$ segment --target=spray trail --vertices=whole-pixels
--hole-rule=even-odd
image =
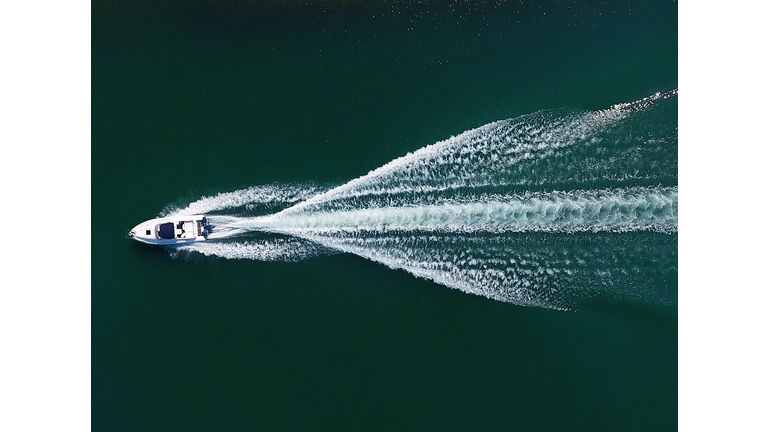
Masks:
[[[231,192],[219,193],[212,197],[205,196],[183,207],[172,205],[167,206],[160,216],[172,216],[182,214],[201,214],[243,207],[250,210],[257,206],[268,208],[303,201],[317,194],[318,190],[314,185],[285,185],[275,184],[273,185],[264,185],[251,187],[247,189]]]
[[[544,111],[479,127],[397,159],[361,177],[325,191],[314,186],[270,185],[205,197],[184,207],[167,210],[174,214],[206,212],[217,227],[216,241],[183,246],[176,250],[237,259],[272,260],[294,260],[335,252],[351,253],[464,292],[525,306],[567,309],[594,301],[617,300],[675,307],[677,299],[677,90],[594,112],[563,110]]]
[[[648,231],[671,233],[677,231],[677,187],[670,187],[525,194],[521,196],[493,196],[449,201],[433,204],[312,212],[297,215],[290,213],[232,221],[228,226],[245,230],[279,231],[296,235],[319,234],[332,235],[347,232],[410,232],[415,231],[453,233],[553,232],[570,233],[587,231],[596,232],[604,231],[613,232]]]

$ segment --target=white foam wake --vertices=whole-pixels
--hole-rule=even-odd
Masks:
[[[257,186],[241,190],[219,193],[212,197],[205,196],[183,207],[177,207],[167,208],[164,214],[168,216],[183,214],[204,214],[216,211],[245,206],[252,204],[277,204],[294,203],[306,200],[318,193],[317,188],[313,185],[299,185],[274,184]]]
[[[282,212],[286,214],[299,212],[305,209],[360,197],[390,196],[401,193],[429,193],[466,188],[476,188],[530,183],[530,173],[520,168],[534,166],[542,161],[564,153],[569,147],[599,145],[615,126],[652,108],[656,101],[677,96],[677,90],[665,93],[659,93],[635,102],[618,104],[608,109],[591,112],[555,111],[543,111],[521,117],[494,122],[428,146],[394,160],[368,173],[345,184],[316,195]],[[538,175],[558,177],[558,173],[541,170]],[[606,146],[616,145],[610,142]]]
[[[676,90],[594,112],[546,111],[491,123],[412,152],[345,184],[323,192],[311,185],[266,185],[204,197],[189,204],[168,210],[168,214],[205,213],[216,227],[208,242],[182,246],[175,250],[233,259],[293,261],[333,251],[351,253],[461,291],[520,305],[567,309],[596,296],[618,297],[665,305],[676,305],[678,207]]]
[[[670,251],[670,237],[663,236],[637,241],[623,236],[584,234],[562,236],[505,234],[490,236],[446,234],[405,235],[366,237],[357,236],[337,237],[310,235],[305,238],[329,248],[361,256],[391,268],[404,270],[414,275],[461,291],[523,306],[533,306],[557,309],[570,309],[595,297],[662,306],[675,306],[677,297],[676,286],[669,284],[676,279],[676,254]],[[644,262],[654,262],[654,273],[646,274],[637,264]]]
[[[299,261],[326,251],[311,243],[300,239],[292,238],[279,238],[259,241],[229,242],[208,242],[194,243],[179,247],[174,251],[195,252],[208,256],[216,256],[228,259],[243,259],[263,261]]]
[[[496,233],[505,232],[625,232],[636,231],[677,232],[677,187],[664,188],[640,188],[593,191],[578,191],[526,194],[521,196],[493,196],[472,200],[453,200],[436,204],[326,211],[308,211],[295,215],[289,213],[235,221],[228,225],[237,229],[254,229],[287,233],[296,235],[377,232],[393,231],[408,232],[412,231],[469,233],[478,232]]]

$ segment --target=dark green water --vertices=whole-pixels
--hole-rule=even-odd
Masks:
[[[288,6],[275,1],[258,6],[238,2],[165,2],[150,5],[101,1],[92,3],[92,421],[93,430],[669,430],[677,428],[677,307],[601,294],[579,304],[578,313],[519,306],[468,294],[350,254],[320,254],[295,262],[226,259],[194,253],[177,256],[124,239],[125,230],[171,206],[182,207],[199,198],[265,184],[340,185],[422,147],[499,120],[559,107],[588,113],[677,88],[677,5],[672,1],[602,4],[598,2],[420,2],[388,5],[351,2]],[[628,232],[511,235],[510,245],[523,252],[578,250],[603,258],[584,265],[613,261],[611,269],[629,269],[630,278],[558,280],[578,292],[600,284],[599,292],[641,284],[645,292],[677,293],[676,233]],[[662,147],[645,144],[657,130],[677,130],[675,101],[643,117],[642,128],[617,128],[615,143],[642,141],[635,152],[607,154],[615,159],[601,162],[600,151],[562,154],[559,162],[542,168],[551,177],[563,167],[558,188],[676,187],[676,138]],[[616,185],[604,180],[574,181],[590,169],[646,173]],[[513,192],[546,192],[551,185],[535,182],[541,171],[520,169]]]

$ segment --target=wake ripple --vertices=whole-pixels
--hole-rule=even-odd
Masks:
[[[311,185],[266,185],[204,197],[186,206],[167,207],[167,214],[206,213],[217,228],[210,241],[179,247],[173,253],[187,252],[233,259],[294,261],[334,251],[350,253],[468,293],[525,306],[567,309],[594,301],[617,300],[676,307],[678,206],[677,167],[677,90],[596,111],[551,110],[494,122],[420,149],[338,187],[323,190]]]
[[[594,191],[577,191],[527,194],[520,196],[493,196],[472,200],[452,200],[438,204],[328,211],[307,211],[295,217],[288,213],[265,217],[244,219],[229,225],[241,229],[272,230],[296,235],[377,232],[393,231],[459,232],[465,233],[482,232],[492,233],[513,232],[615,232],[648,231],[672,233],[677,231],[677,187],[664,188],[642,188]]]

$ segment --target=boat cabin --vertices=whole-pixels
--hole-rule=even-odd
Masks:
[[[157,225],[156,230],[157,238],[169,240],[177,239],[193,239],[203,235],[204,226],[201,220],[187,220],[189,221],[168,222]]]

